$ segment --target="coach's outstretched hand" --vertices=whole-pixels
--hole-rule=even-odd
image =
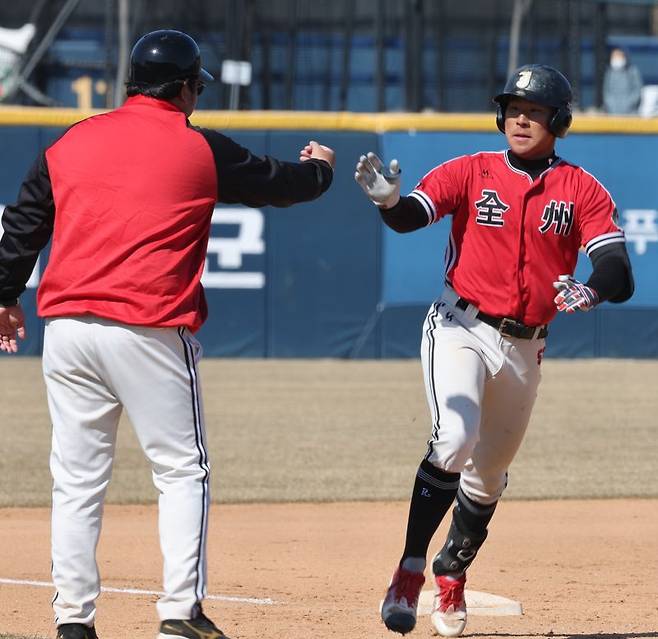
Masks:
[[[328,163],[333,169],[335,166],[335,154],[334,150],[313,140],[310,140],[305,147],[300,150],[300,161],[303,162],[312,159],[322,160]]]
[[[388,171],[386,171],[380,158],[374,152],[368,152],[366,156],[362,155],[357,163],[354,178],[364,191],[370,200],[379,207],[385,209],[391,208],[397,204],[400,198],[400,170],[398,160],[394,159],[390,162]]]
[[[572,313],[576,311],[588,311],[594,307],[599,301],[599,297],[597,292],[569,275],[560,275],[557,281],[552,284],[558,292],[557,296],[553,299],[559,311],[564,311],[568,313]]]

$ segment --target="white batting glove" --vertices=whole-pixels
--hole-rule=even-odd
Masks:
[[[379,207],[386,209],[391,208],[397,204],[400,198],[400,170],[398,161],[394,159],[390,162],[388,172],[384,169],[383,164],[379,157],[373,152],[368,152],[366,156],[362,155],[357,163],[354,178],[364,191],[370,200]]]
[[[557,281],[553,283],[554,288],[559,291],[553,302],[557,305],[558,311],[565,311],[568,313],[572,313],[576,311],[588,311],[599,303],[599,297],[596,291],[575,279],[569,275],[560,275]]]

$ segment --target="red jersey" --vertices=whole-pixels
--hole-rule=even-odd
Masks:
[[[158,326],[187,326],[194,330],[199,328],[207,314],[205,299],[200,285],[213,210],[217,195],[217,180],[212,152],[204,137],[188,126],[185,114],[168,102],[138,96],[128,99],[124,106],[109,113],[92,117],[77,124],[45,152],[56,212],[51,254],[38,291],[38,313],[43,317],[91,314],[125,323]]]
[[[255,155],[219,132],[190,126],[184,113],[168,102],[140,95],[131,97],[117,110],[84,120],[72,127],[39,157],[23,182],[17,203],[6,207],[3,217],[9,230],[0,242],[0,299],[11,299],[21,294],[39,253],[54,230],[50,258],[38,291],[38,312],[41,317],[93,315],[128,324],[161,327],[184,326],[197,331],[208,314],[201,280],[215,201],[257,207],[271,205],[283,207],[317,198],[331,185],[333,171],[328,163],[316,159],[295,163]]]
[[[573,274],[581,246],[589,254],[595,249],[610,243],[625,241],[623,231],[616,223],[616,206],[607,190],[591,175],[581,168],[558,158],[536,179],[511,165],[506,152],[484,152],[473,155],[459,157],[438,166],[425,175],[410,195],[422,203],[432,224],[447,215],[452,215],[452,226],[446,254],[446,279],[459,295],[485,313],[500,317],[511,317],[533,327],[549,323],[557,312],[553,300],[556,294],[553,285],[560,274]]]

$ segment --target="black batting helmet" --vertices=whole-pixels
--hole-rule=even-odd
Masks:
[[[195,40],[185,33],[175,30],[158,30],[146,34],[137,41],[132,50],[130,58],[130,64],[129,83],[147,86],[155,86],[176,80],[182,80],[190,78],[198,78],[203,81],[211,81],[215,78],[201,67],[200,50]]]
[[[572,94],[571,85],[565,76],[555,68],[549,66],[536,64],[530,64],[523,66],[516,70],[506,83],[502,93],[496,95],[492,100],[497,103],[496,123],[499,130],[504,133],[504,125],[505,109],[509,100],[514,97],[522,98],[545,106],[554,108],[555,112],[548,126],[551,133],[560,138],[565,137],[572,121],[572,112],[571,108]]]

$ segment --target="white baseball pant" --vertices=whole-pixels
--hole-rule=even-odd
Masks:
[[[209,498],[209,473],[201,395],[197,366],[202,351],[198,342],[186,328],[155,328],[123,325],[93,316],[51,319],[46,322],[43,355],[43,368],[53,429],[50,466],[53,479],[52,506],[52,576],[57,591],[53,604],[56,624],[73,623],[92,624],[95,618],[95,601],[100,591],[100,579],[95,554],[100,532],[104,498],[110,480],[119,418],[124,407],[152,469],[152,479],[159,493],[159,535],[164,562],[163,573],[164,596],[156,603],[160,619],[191,618],[195,604],[206,595],[206,541]]]
[[[485,505],[497,502],[506,487],[508,469],[522,442],[536,397],[540,376],[540,365],[545,339],[524,339],[504,337],[495,328],[475,318],[478,309],[470,305],[464,311],[454,305],[459,297],[451,288],[445,288],[441,298],[430,307],[424,324],[421,352],[426,391],[433,427],[426,458],[437,467],[447,472],[461,473],[460,486],[462,491],[475,502]]]

